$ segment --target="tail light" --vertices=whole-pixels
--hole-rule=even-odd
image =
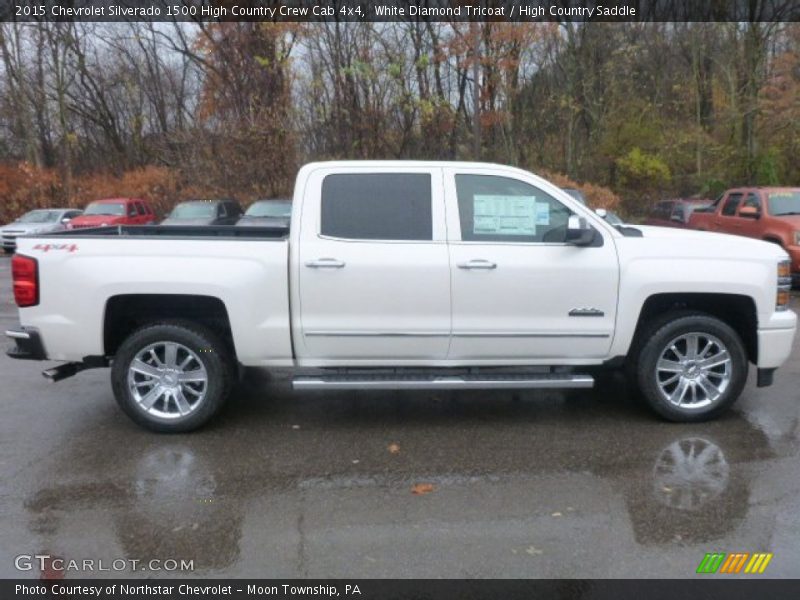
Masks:
[[[778,285],[777,289],[776,304],[776,310],[779,311],[787,310],[789,306],[791,285],[792,281],[791,274],[791,262],[788,260],[783,260],[778,263],[777,280]]]
[[[39,300],[38,263],[36,259],[22,255],[17,254],[12,259],[12,270],[13,288],[15,300],[18,307],[29,307],[37,305]]]

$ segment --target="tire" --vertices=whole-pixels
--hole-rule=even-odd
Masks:
[[[740,336],[726,323],[708,314],[686,311],[667,313],[638,336],[642,341],[634,351],[633,375],[639,389],[649,406],[663,418],[676,422],[699,422],[715,418],[729,408],[740,396],[747,378],[748,362],[746,351]],[[696,348],[693,359],[692,347]]]
[[[122,410],[137,424],[152,431],[167,433],[187,432],[198,428],[207,422],[221,409],[229,394],[235,375],[235,363],[228,348],[213,331],[194,323],[179,321],[166,321],[145,326],[135,331],[126,338],[117,351],[111,370],[111,382],[115,397]],[[185,378],[189,381],[178,381]]]

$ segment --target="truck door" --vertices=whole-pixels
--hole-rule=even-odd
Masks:
[[[605,357],[610,349],[616,316],[619,270],[613,235],[597,224],[595,243],[590,247],[577,247],[566,242],[566,228],[572,209],[531,182],[509,175],[508,171],[487,169],[460,173],[457,169],[445,169],[452,290],[452,340],[448,359],[475,360],[585,359]]]
[[[743,192],[731,192],[722,202],[721,210],[713,217],[710,229],[712,231],[732,233],[736,233],[741,221],[737,215],[737,211],[743,197]]]
[[[743,216],[742,209],[755,210],[757,214],[762,215],[762,211],[761,202],[758,193],[754,191],[749,191],[737,211],[737,227],[730,232],[741,235],[760,239],[762,233],[763,227],[757,218],[753,216]]]
[[[366,364],[402,364],[397,361],[445,359],[450,339],[450,272],[446,239],[441,168],[388,168],[380,171],[365,167],[329,168],[321,167],[309,175],[304,192],[299,237],[298,280],[301,339],[295,340],[297,357],[307,362],[325,364],[339,360],[362,361]]]

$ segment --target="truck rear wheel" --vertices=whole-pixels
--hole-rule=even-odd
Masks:
[[[639,350],[635,365],[635,376],[640,390],[651,408],[664,418],[678,422],[693,422],[713,419],[730,407],[738,398],[746,382],[748,363],[744,345],[738,334],[723,321],[706,314],[681,312],[666,316],[649,329]]]
[[[195,324],[178,321],[170,321],[148,325],[133,332],[121,345],[114,359],[111,374],[112,385],[116,400],[124,412],[139,425],[156,432],[184,432],[193,430],[204,424],[220,410],[228,395],[233,381],[234,369],[227,347],[211,330]]]

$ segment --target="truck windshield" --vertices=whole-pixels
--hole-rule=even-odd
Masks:
[[[800,190],[791,190],[782,192],[772,192],[768,194],[768,199],[769,213],[774,216],[789,215],[800,215]]]
[[[17,222],[22,223],[47,223],[57,221],[61,211],[43,210],[35,210],[25,214],[18,219]]]
[[[291,202],[287,201],[260,201],[251,205],[246,211],[245,216],[252,217],[290,217],[291,213]]]
[[[179,219],[188,219],[213,218],[216,213],[216,204],[208,202],[188,202],[177,205],[170,214],[168,218]]]
[[[116,203],[95,202],[88,205],[83,215],[104,215],[123,216],[126,214],[124,202]]]

